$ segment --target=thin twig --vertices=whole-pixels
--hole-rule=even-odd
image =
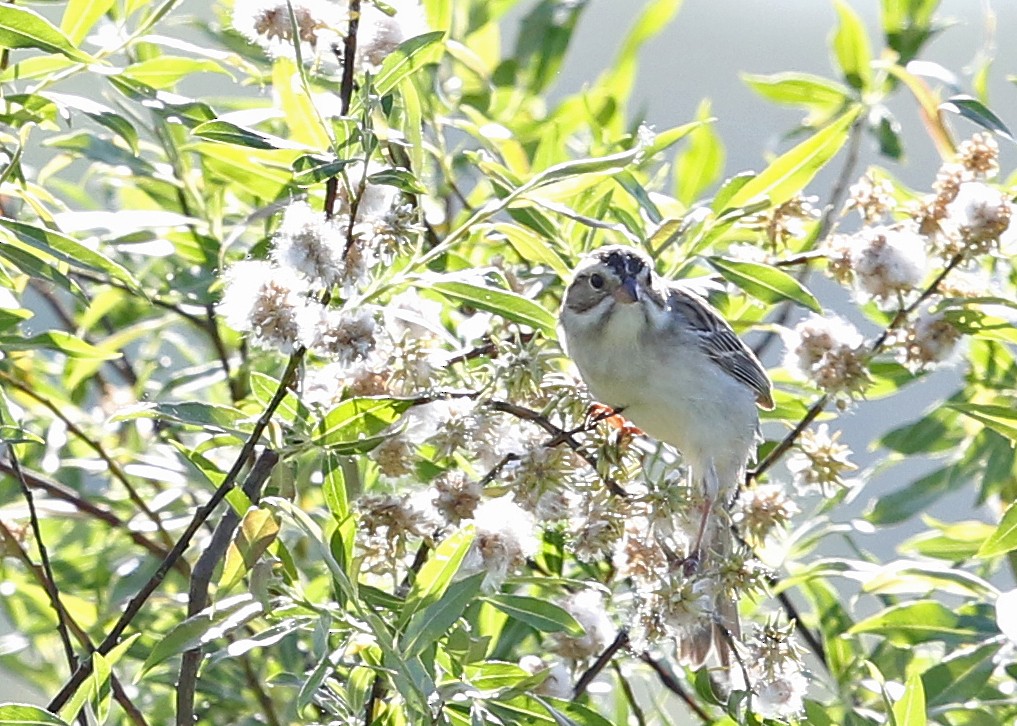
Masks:
[[[50,496],[70,504],[80,511],[110,525],[114,529],[121,530],[137,544],[159,558],[163,558],[169,553],[168,549],[146,537],[141,533],[133,530],[128,523],[119,517],[112,511],[96,504],[80,496],[70,488],[58,482],[49,479],[38,473],[22,467],[22,477],[29,486],[44,491]],[[190,569],[186,562],[180,560],[175,568],[187,578],[190,574]],[[5,462],[0,461],[0,472],[11,475],[15,474],[13,467]]]
[[[3,541],[8,552],[13,552],[45,590],[47,579],[39,567],[33,563],[29,555],[22,545],[17,536],[0,519],[0,537]],[[147,726],[145,718],[127,695],[115,674],[111,674],[110,678],[114,697],[134,724],[138,726]],[[90,652],[95,648],[85,632],[58,599],[57,604],[61,610],[60,616],[67,625],[68,629],[83,648]]]
[[[834,222],[837,212],[843,205],[858,163],[865,126],[864,119],[857,119],[851,127],[847,154],[844,164],[831,189],[829,200],[823,212],[815,238],[817,243],[827,237],[834,227]],[[760,358],[777,338],[777,333],[771,330],[766,332],[761,340],[752,350]],[[813,252],[805,252],[788,261],[784,264],[805,264],[798,276],[799,283],[803,281],[808,272],[808,264],[813,256]],[[792,305],[791,301],[784,301],[778,309],[776,318],[769,322],[780,327],[785,324],[791,315]]]
[[[233,487],[240,473],[288,391],[306,351],[300,347],[290,358],[274,396],[258,420],[222,483],[205,505],[198,509],[166,558],[139,591],[128,603],[124,612],[98,647],[98,652],[105,655],[117,645],[122,635],[160,584],[174,564],[185,552],[196,532],[212,514]],[[84,661],[46,707],[52,712],[57,712],[74,694],[91,672],[91,661]]]
[[[639,655],[641,660],[652,668],[657,675],[662,685],[682,699],[686,704],[704,724],[714,721],[684,689],[676,678],[658,661],[651,656],[647,651]]]
[[[820,639],[808,628],[804,626],[801,616],[793,602],[790,599],[786,592],[781,592],[777,596],[789,618],[794,619],[796,632],[799,632],[810,648],[824,665],[828,665],[826,658],[826,651]]]
[[[611,643],[598,657],[592,666],[584,672],[575,685],[573,692],[572,700],[576,700],[582,697],[591,683],[610,662],[617,652],[627,646],[629,642],[627,629],[622,628]]]
[[[89,436],[68,417],[59,406],[33,388],[12,377],[6,373],[0,371],[0,380],[15,388],[44,406],[66,426],[67,430],[95,452],[102,461],[106,463],[111,475],[123,486],[132,502],[154,523],[160,536],[168,546],[172,540],[159,517],[151,509],[135,488],[120,465],[105,449],[99,441]]]
[[[9,444],[7,448],[11,467],[19,484],[28,507],[30,522],[42,566],[43,585],[57,618],[57,631],[64,649],[70,673],[74,672],[78,664],[78,660],[73,648],[64,617],[65,609],[62,607],[47,548],[44,541],[32,491],[26,481],[20,466],[20,462],[13,445]]]
[[[376,674],[370,695],[366,705],[364,714],[365,718],[364,722],[366,726],[371,726],[374,720],[374,712],[378,701],[384,693],[384,686],[380,674]]]
[[[231,508],[227,508],[215,530],[209,543],[194,566],[190,583],[187,616],[194,616],[208,606],[208,593],[214,569],[225,556],[234,533],[240,522],[240,516]],[[176,692],[177,716],[177,726],[191,726],[194,722],[194,704],[198,672],[202,657],[201,646],[183,652]],[[246,479],[242,489],[252,504],[256,504],[260,499],[262,487],[279,459],[277,452],[266,448],[261,453]]]

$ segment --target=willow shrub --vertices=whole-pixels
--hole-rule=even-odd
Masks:
[[[725,179],[723,146],[707,109],[668,128],[647,128],[628,106],[641,47],[678,13],[677,0],[645,3],[615,56],[576,95],[547,99],[586,2],[527,3],[514,49],[499,42],[511,1],[254,2],[200,9],[175,0],[73,0],[64,4],[0,4],[3,172],[0,176],[0,386],[4,636],[0,662],[34,703],[0,706],[4,723],[105,723],[595,724],[622,723],[999,724],[1013,721],[1017,608],[1013,585],[1017,528],[1014,442],[1017,438],[1013,170],[1000,167],[999,146],[1013,141],[984,94],[992,67],[977,69],[969,93],[942,80],[949,72],[918,63],[931,36],[946,29],[934,2],[883,2],[879,38],[841,1],[830,42],[835,71],[744,77],[766,101],[802,110],[803,120],[769,164]],[[678,456],[592,404],[556,341],[556,309],[571,268],[585,250],[617,242],[643,247],[664,273],[704,292],[765,359],[776,387],[756,462],[729,508],[739,545],[721,568],[687,568],[692,501]],[[838,436],[840,416],[911,388],[944,365],[956,387],[925,413],[899,408],[877,441],[889,465],[923,459],[929,472],[876,501],[862,522],[843,513],[872,477]],[[717,592],[740,598],[741,632],[726,632],[737,658],[693,672],[676,658],[676,642],[713,619]],[[888,100],[916,107],[943,166],[920,190],[894,180],[904,141]],[[884,553],[869,550],[870,531],[920,517],[932,501],[960,490],[982,520],[924,521],[925,532]],[[883,166],[859,169],[859,145],[876,142]],[[831,538],[856,555],[833,559],[819,552]],[[812,182],[828,166],[835,171],[830,189]]]

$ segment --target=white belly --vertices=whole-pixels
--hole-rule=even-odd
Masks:
[[[623,415],[650,436],[676,446],[698,479],[712,463],[722,488],[733,487],[753,448],[758,421],[753,391],[725,373],[691,342],[685,345],[664,344],[637,333],[647,328],[636,305],[616,312],[600,335],[591,335],[570,342],[570,353],[595,399],[604,404],[624,409]]]

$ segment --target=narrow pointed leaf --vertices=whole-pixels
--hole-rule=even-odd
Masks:
[[[819,314],[823,308],[813,294],[792,276],[777,268],[764,264],[725,257],[717,256],[708,258],[709,263],[726,279],[750,295],[769,304],[787,301],[792,301]]]

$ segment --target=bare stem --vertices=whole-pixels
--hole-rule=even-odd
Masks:
[[[112,476],[123,486],[132,502],[154,523],[161,537],[168,546],[172,541],[160,519],[150,508],[134,487],[120,465],[105,449],[99,441],[89,436],[68,417],[60,407],[31,387],[15,379],[6,373],[0,371],[0,380],[15,388],[45,407],[64,424],[71,433],[96,453],[101,460],[106,463]]]
[[[25,479],[14,445],[8,445],[8,454],[11,466],[28,506],[30,522],[42,565],[42,583],[57,618],[57,629],[71,673],[77,668],[78,660],[71,642],[64,616],[66,612],[61,603],[48,552],[42,534],[33,494]]]
[[[576,700],[582,697],[591,683],[607,666],[615,655],[629,644],[628,631],[622,627],[615,638],[599,656],[594,663],[580,678],[574,687],[572,699]]]
[[[189,588],[188,617],[195,615],[208,606],[208,592],[214,569],[226,554],[233,535],[240,521],[240,517],[232,508],[228,508],[224,513],[212,536],[211,541],[202,553],[193,569]],[[202,647],[189,649],[183,654],[177,686],[177,726],[191,726],[194,722],[194,703],[199,668],[202,656]],[[253,505],[259,501],[262,488],[279,458],[278,454],[270,449],[264,449],[253,466],[242,489]]]
[[[286,394],[304,357],[305,350],[301,347],[291,357],[274,396],[256,423],[252,431],[222,483],[207,503],[198,509],[170,552],[154,573],[127,605],[124,612],[96,650],[105,655],[115,647],[123,634],[173,566],[186,550],[197,531],[211,515],[233,487],[241,472]],[[91,661],[81,663],[76,671],[49,703],[47,708],[52,712],[57,712],[74,694],[91,672]]]
[[[644,652],[640,655],[640,659],[654,670],[661,684],[684,701],[689,708],[704,724],[710,723],[714,720],[702,708],[685,690],[674,675],[648,653]]]

